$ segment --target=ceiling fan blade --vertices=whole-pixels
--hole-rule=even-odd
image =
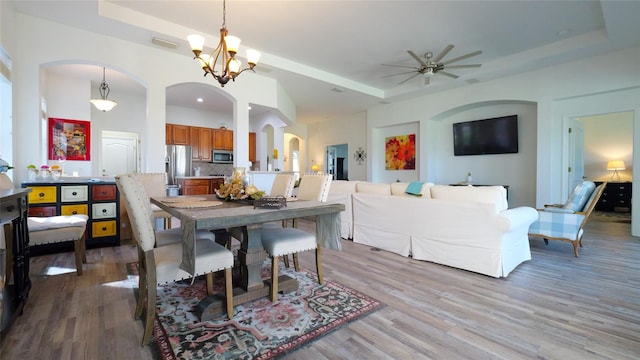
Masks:
[[[401,85],[405,83],[419,75],[421,74],[419,73],[417,73],[404,80],[397,84],[400,85]]]
[[[437,74],[439,74],[455,79],[457,79],[459,76],[452,74],[448,72],[442,71],[438,71]]]
[[[395,67],[403,68],[414,69],[417,71],[420,68],[413,66],[405,66],[401,65],[385,64],[380,64],[384,66]]]
[[[439,63],[441,59],[445,57],[454,47],[454,45],[450,44],[443,49],[441,53],[436,56],[432,61],[436,63]]]
[[[387,75],[381,76],[381,78],[385,78],[401,75],[412,73],[416,72],[415,71],[414,69],[414,71],[410,71],[399,73]]]
[[[427,65],[424,60],[414,53],[414,52],[410,50],[406,51],[423,66],[427,66]]]
[[[477,68],[481,67],[481,64],[469,64],[467,65],[454,65],[446,66],[447,69],[452,69],[473,68]]]
[[[469,53],[453,59],[451,59],[442,63],[444,65],[445,65],[459,61],[475,56],[482,54],[482,51],[479,51],[481,50],[470,53]]]

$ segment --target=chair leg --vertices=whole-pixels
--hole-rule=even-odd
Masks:
[[[81,237],[80,239],[76,239],[74,242],[74,247],[75,257],[77,276],[81,276],[83,272],[83,263],[82,259],[83,257],[82,244],[83,240]]]
[[[316,249],[316,267],[318,279],[319,284],[322,285],[324,284],[322,268],[321,260],[322,258],[322,253],[321,248],[319,245]]]
[[[572,241],[572,244],[574,249],[574,253],[575,257],[579,257],[578,252],[578,242],[580,241]]]
[[[292,256],[293,256],[294,268],[296,272],[298,272],[300,271],[298,257],[298,253],[293,253]]]
[[[206,282],[207,294],[209,295],[213,295],[214,289],[214,279],[215,281],[214,273],[212,272],[206,274]]]
[[[227,314],[229,319],[233,318],[234,313],[233,310],[233,296],[232,273],[232,268],[225,268],[225,288],[226,308]]]
[[[134,315],[134,319],[140,319],[144,306],[146,298],[147,291],[147,279],[146,266],[144,258],[144,254],[141,254],[142,251],[138,248],[139,254],[139,278],[138,295],[138,299],[136,309]]]
[[[272,256],[271,258],[272,262],[271,273],[271,286],[270,297],[272,302],[275,302],[277,298],[278,288],[278,256]]]
[[[150,344],[151,340],[151,336],[153,331],[154,320],[156,315],[156,304],[157,296],[155,284],[147,284],[147,296],[146,294],[147,302],[147,312],[145,321],[144,336],[143,334],[142,346],[146,346]]]
[[[289,258],[289,256],[288,255],[284,255],[282,256],[285,267],[288,268],[290,267]]]
[[[86,229],[80,240],[81,249],[82,253],[82,261],[83,263],[87,263],[86,254]]]

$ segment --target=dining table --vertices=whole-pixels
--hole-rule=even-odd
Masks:
[[[195,235],[197,230],[206,229],[215,233],[217,243],[227,244],[231,233],[239,233],[240,247],[237,252],[237,259],[234,265],[238,274],[234,283],[234,306],[268,296],[271,280],[262,278],[262,266],[268,255],[262,246],[261,237],[262,225],[266,223],[281,222],[288,219],[314,217],[316,226],[316,238],[319,248],[341,251],[340,220],[340,212],[345,210],[344,204],[305,200],[290,198],[280,207],[257,207],[250,201],[227,201],[220,199],[215,195],[207,195],[189,196],[181,195],[177,197],[151,197],[151,202],[178,219],[182,229],[182,260],[179,268],[193,275],[195,271],[196,251]],[[206,297],[198,303],[195,312],[203,321],[215,319],[224,312],[224,295],[216,294]],[[285,292],[295,291],[298,287],[297,279],[282,274],[278,279],[279,289]]]

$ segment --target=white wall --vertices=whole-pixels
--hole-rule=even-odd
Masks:
[[[142,145],[142,171],[162,171],[164,167],[164,154],[156,150],[164,147],[164,132],[166,116],[166,88],[171,85],[189,82],[209,84],[211,80],[202,76],[201,69],[194,65],[192,57],[188,54],[180,55],[114,38],[73,28],[60,24],[16,13],[15,26],[2,34],[21,39],[12,54],[14,61],[14,119],[15,130],[13,140],[16,147],[43,136],[39,128],[40,108],[40,90],[34,88],[35,84],[40,84],[40,70],[43,63],[48,66],[73,61],[86,64],[105,65],[137,80],[147,89],[146,98],[134,119],[127,118],[120,131],[135,131],[139,128],[145,140]],[[224,88],[234,103],[234,117],[233,128],[237,131],[249,134],[248,103],[274,108],[281,106],[280,113],[295,118],[295,105],[290,104],[291,99],[279,89],[275,80],[254,74],[233,85]],[[40,163],[45,145],[39,142],[29,151],[15,152],[16,178],[24,180],[26,173],[21,166],[32,163]],[[248,157],[248,135],[235,137],[238,161]],[[108,128],[114,116],[98,118],[99,114],[91,113],[93,129]],[[92,147],[92,158],[99,158],[99,149]],[[99,175],[96,164],[92,164],[93,177]],[[115,114],[123,103],[107,114]],[[143,59],[162,59],[162,61],[143,61]],[[184,71],[165,71],[168,69],[184,69]],[[38,49],[38,55],[34,56],[33,49]],[[119,103],[125,101],[124,97],[118,99]],[[110,97],[117,98],[113,92]],[[81,102],[88,101],[89,96]],[[59,116],[65,118],[68,114]]]
[[[322,168],[326,168],[324,163],[326,147],[331,145],[348,144],[348,153],[350,157],[348,164],[348,168],[349,180],[367,180],[366,174],[367,168],[366,163],[360,164],[353,160],[353,154],[360,146],[369,154],[369,150],[366,139],[366,125],[367,121],[365,112],[360,112],[344,119],[313,124],[308,125],[308,155],[305,163],[301,163],[303,173],[310,170],[312,163],[316,163]],[[286,131],[292,131],[288,127]]]
[[[561,202],[564,194],[562,159],[562,119],[567,116],[579,116],[589,109],[590,114],[606,112],[617,103],[618,107],[637,109],[640,90],[640,46],[574,62],[540,69],[526,73],[391,104],[376,106],[367,110],[367,131],[370,142],[375,143],[376,128],[420,121],[420,180],[437,181],[441,178],[438,170],[437,123],[463,110],[483,107],[487,103],[522,102],[536,104],[537,130],[536,166],[522,169],[524,177],[535,179],[536,188],[535,205],[540,206],[546,203]],[[383,155],[375,152],[367,159],[372,170],[368,175],[372,180],[378,178],[379,174],[373,172],[375,162]],[[466,168],[453,169],[454,174],[465,174]],[[640,121],[637,110],[634,116],[636,130]],[[606,72],[600,71],[603,62],[608,64]],[[486,115],[503,115],[499,112],[487,111]],[[500,168],[489,168],[489,171],[499,172]],[[635,94],[635,105],[629,101]],[[586,101],[575,101],[583,96]]]
[[[623,160],[626,166],[625,170],[618,171],[620,177],[620,181],[632,181],[633,145],[633,112],[616,112],[618,113],[605,114],[577,118],[584,124],[585,147],[584,162],[585,167],[584,172],[585,177],[598,181],[612,181],[612,171],[607,171],[606,168],[608,160]]]

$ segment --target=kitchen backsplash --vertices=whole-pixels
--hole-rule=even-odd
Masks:
[[[233,164],[214,164],[207,162],[193,161],[192,165],[195,169],[195,167],[200,167],[200,176],[218,175],[229,176],[233,173]]]

